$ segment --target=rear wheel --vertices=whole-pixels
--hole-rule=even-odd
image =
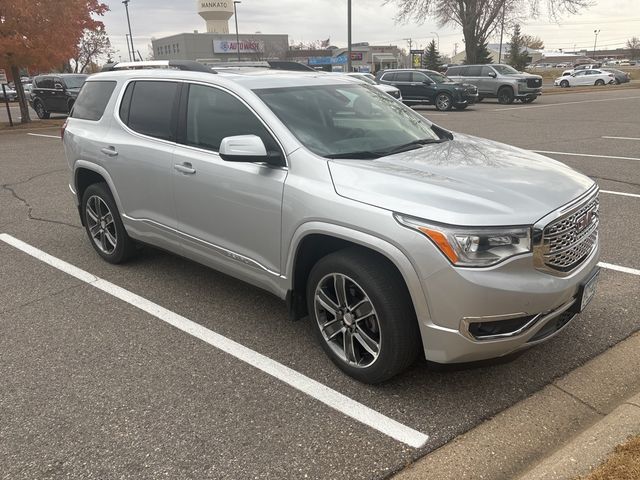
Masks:
[[[501,87],[498,92],[498,102],[501,104],[512,104],[514,100],[514,93],[512,87],[508,87],[504,86],[506,87]]]
[[[45,110],[44,106],[41,101],[36,101],[34,105],[34,108],[39,119],[46,119],[50,118],[50,113]]]
[[[128,235],[124,227],[116,205],[108,186],[104,183],[97,183],[89,186],[83,194],[82,203],[82,210],[86,231],[92,245],[98,254],[109,263],[118,264],[126,261],[136,252],[136,244]]]
[[[606,84],[605,83],[604,80],[600,79],[599,79],[595,81],[595,85],[597,86],[601,86]]]
[[[440,93],[436,95],[435,102],[436,109],[440,111],[447,111],[451,110],[452,106],[452,99],[450,95],[446,93]]]
[[[418,354],[420,345],[420,333],[410,297],[400,273],[390,264],[374,254],[358,248],[348,248],[328,255],[319,260],[310,273],[307,288],[307,300],[314,328],[325,352],[336,365],[347,374],[362,382],[374,384],[387,380],[404,370],[414,362]]]

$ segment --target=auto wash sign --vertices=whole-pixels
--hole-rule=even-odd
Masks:
[[[239,48],[240,53],[256,53],[263,52],[264,48],[263,42],[251,40],[241,40],[241,42],[221,40],[213,40],[213,47],[214,53],[237,53]]]

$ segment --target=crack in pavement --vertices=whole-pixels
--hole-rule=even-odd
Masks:
[[[82,227],[77,225],[62,221],[45,218],[41,217],[37,217],[32,214],[33,208],[29,202],[24,198],[19,196],[13,187],[27,183],[37,178],[59,172],[65,171],[67,169],[57,169],[54,170],[38,174],[18,182],[9,183],[0,185],[1,188],[11,193],[13,197],[22,203],[28,209],[27,213],[28,219],[38,221],[66,226],[78,229],[82,229]]]

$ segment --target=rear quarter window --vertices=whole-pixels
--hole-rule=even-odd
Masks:
[[[160,139],[174,141],[175,137],[177,110],[177,103],[179,84],[174,82],[162,81],[136,81],[133,88],[129,104],[127,124],[129,128],[139,133]]]
[[[116,85],[116,81],[91,81],[84,84],[74,105],[71,117],[80,119],[96,121],[100,120],[104,113],[105,109],[114,90]]]

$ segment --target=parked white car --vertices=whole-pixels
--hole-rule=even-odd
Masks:
[[[401,101],[402,101],[402,96],[400,90],[394,86],[381,83],[378,83],[374,75],[369,73],[355,72],[345,74],[348,76],[356,78],[370,84],[374,86],[381,91],[382,91]]]
[[[564,88],[573,86],[586,85],[603,85],[615,82],[615,76],[613,73],[607,72],[597,69],[590,69],[586,70],[580,70],[570,74],[559,77],[554,81],[554,85],[559,86]]]

